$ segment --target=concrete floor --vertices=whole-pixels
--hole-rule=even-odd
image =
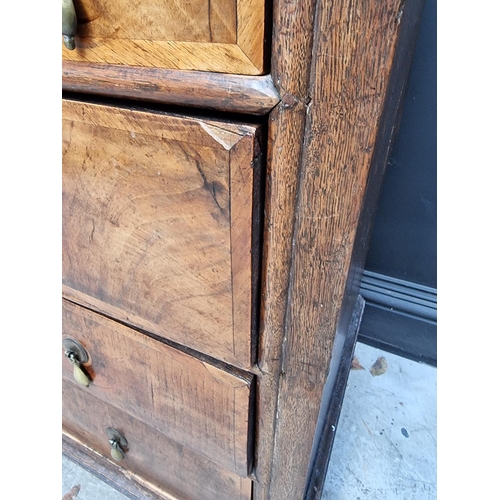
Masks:
[[[351,370],[323,492],[322,500],[430,500],[436,498],[436,368],[411,361],[358,343],[355,355],[364,370]],[[384,374],[373,376],[369,370],[379,357],[385,358],[387,366]]]
[[[130,500],[130,499],[111,487],[63,456],[62,459],[62,490],[63,500]]]
[[[436,369],[357,343],[356,357],[363,369],[351,370],[323,493],[322,500],[430,500],[436,498]],[[62,493],[64,500],[127,500],[125,496],[103,483],[64,457],[62,467]],[[379,357],[386,361],[379,363],[378,375],[372,375],[370,369]]]

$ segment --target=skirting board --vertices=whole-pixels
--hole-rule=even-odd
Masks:
[[[364,343],[413,360],[426,363],[433,366],[437,366],[437,290],[433,288],[375,273],[368,271],[364,271],[361,283],[360,293],[366,301],[366,304],[358,340]]]

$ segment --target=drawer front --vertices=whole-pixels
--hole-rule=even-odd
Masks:
[[[62,419],[64,432],[106,457],[112,459],[106,429],[111,427],[117,430],[126,438],[128,446],[124,454],[125,459],[116,463],[124,469],[176,497],[185,500],[251,500],[251,480],[237,475],[218,466],[214,463],[183,446],[170,440],[162,434],[120,410],[92,396],[90,391],[83,390],[64,380],[62,384],[63,403],[63,414]]]
[[[88,387],[80,389],[155,429],[160,433],[242,476],[247,476],[251,459],[249,449],[253,436],[249,436],[251,430],[253,376],[246,374],[232,374],[208,364],[98,314],[63,300],[63,338],[70,338],[80,343],[88,353],[91,362],[85,368],[92,381]],[[63,380],[77,386],[73,376],[73,367],[63,354]]]
[[[264,35],[264,0],[179,0],[146,0],[139,2],[128,0],[74,0],[78,23],[75,51],[63,48],[63,60],[85,62],[161,68],[208,71],[238,74],[258,75],[263,73]]]
[[[254,174],[253,166],[258,147],[255,126],[244,126],[63,100],[63,284],[67,293],[80,293],[80,300],[112,316],[234,365],[246,368],[252,365],[252,205]]]

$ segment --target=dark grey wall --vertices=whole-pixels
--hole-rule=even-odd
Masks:
[[[360,339],[411,357],[436,364],[436,327],[435,314],[437,279],[436,274],[437,261],[436,181],[437,145],[436,117],[437,47],[436,39],[437,19],[437,0],[427,0],[425,5],[407,88],[399,131],[387,168],[366,262],[365,289],[369,281],[371,295],[360,332]],[[393,308],[395,293],[402,300],[403,309]],[[426,308],[420,316],[419,304]],[[406,308],[404,300],[409,301]],[[434,307],[434,313],[428,313]]]
[[[436,0],[427,0],[424,11],[407,88],[400,128],[386,171],[382,192],[365,267],[371,271],[436,288],[436,134]]]

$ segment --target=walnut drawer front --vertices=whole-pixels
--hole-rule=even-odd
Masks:
[[[226,123],[63,100],[63,291],[74,300],[131,324],[236,366],[247,368],[253,364],[252,313],[252,234],[254,166],[258,153],[258,127]]]
[[[134,66],[208,71],[238,74],[259,75],[263,70],[264,38],[264,0],[192,0],[188,1],[148,0],[137,2],[130,0],[74,0],[78,21],[75,51],[63,48],[63,60]]]
[[[89,365],[85,367],[92,381],[88,388],[78,386],[73,377],[73,367],[63,354],[63,379],[100,400],[111,405],[169,438],[191,449],[241,476],[247,476],[250,467],[253,437],[251,433],[253,413],[253,376],[245,373],[229,373],[84,308],[63,300],[63,338],[70,338],[80,343],[86,350],[90,358]],[[83,408],[82,412],[92,414],[92,408]],[[70,402],[63,399],[63,409]]]
[[[169,439],[163,434],[135,419],[125,412],[94,397],[91,392],[83,390],[63,379],[62,390],[64,405],[62,419],[64,433],[105,457],[111,460],[110,449],[106,428],[111,427],[119,431],[127,440],[128,447],[125,452],[123,460],[117,463],[120,467],[144,482],[180,499],[187,500],[251,500],[251,479],[243,478],[219,466],[189,449]]]

